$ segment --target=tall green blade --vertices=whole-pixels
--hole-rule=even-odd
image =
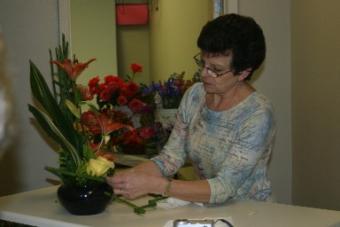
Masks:
[[[30,80],[32,93],[34,97],[42,106],[46,112],[50,117],[58,129],[66,138],[73,145],[78,148],[82,145],[78,143],[80,140],[77,133],[73,127],[73,122],[63,114],[57,102],[51,92],[46,82],[38,69],[33,62],[30,61]]]
[[[74,146],[67,140],[52,121],[52,119],[46,114],[40,110],[31,106],[30,110],[42,124],[40,126],[44,126],[44,130],[54,137],[64,149],[70,153],[74,162],[77,166],[79,166],[81,161],[78,153]]]

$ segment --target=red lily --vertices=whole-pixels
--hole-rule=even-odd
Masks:
[[[131,126],[118,122],[116,122],[105,114],[103,113],[98,113],[100,114],[91,111],[87,111],[82,114],[81,118],[81,122],[94,134],[108,134],[112,132],[123,128],[128,128],[130,130]]]
[[[97,59],[93,58],[84,63],[78,63],[78,61],[73,61],[73,62],[69,59],[64,59],[64,61],[63,62],[57,61],[52,61],[52,63],[57,65],[57,66],[65,71],[72,80],[76,80],[76,79],[84,70],[90,63],[96,60]]]

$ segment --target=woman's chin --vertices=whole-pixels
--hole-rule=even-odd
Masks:
[[[214,93],[215,87],[215,86],[210,84],[204,83],[203,86],[206,93]]]

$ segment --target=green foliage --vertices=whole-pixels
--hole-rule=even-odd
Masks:
[[[59,68],[54,72],[52,51],[50,51],[50,58],[52,81],[52,92],[47,84],[42,74],[36,65],[31,61],[29,62],[30,68],[30,84],[33,97],[38,104],[38,106],[28,105],[29,110],[32,114],[39,125],[43,129],[47,136],[60,146],[59,153],[59,160],[60,164],[59,168],[46,167],[46,169],[60,178],[65,183],[76,184],[80,185],[85,183],[90,180],[95,181],[103,181],[105,178],[93,177],[89,176],[86,172],[86,164],[89,159],[95,157],[94,153],[90,150],[86,143],[86,137],[74,128],[74,123],[78,121],[79,116],[76,111],[78,106],[81,101],[81,97],[74,81],[69,77],[65,71]],[[69,51],[69,45],[63,35],[62,44],[55,49],[56,61],[63,62],[68,59]]]

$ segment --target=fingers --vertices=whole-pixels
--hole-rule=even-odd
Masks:
[[[114,189],[121,189],[125,188],[126,180],[125,180],[122,178],[118,178],[114,176],[115,177],[107,177],[106,180],[109,185]]]
[[[127,198],[129,195],[130,186],[127,179],[124,177],[118,176],[115,176],[111,177],[107,177],[106,180],[109,185],[113,188],[115,194],[120,195],[122,195]]]
[[[119,188],[114,188],[114,193],[118,195],[123,195],[124,194],[124,190]]]
[[[120,187],[115,187],[114,189],[114,193],[117,195],[122,195],[124,198],[129,199],[133,199],[137,198],[138,194],[139,193],[132,192],[135,191],[131,188],[129,188],[127,184],[123,185]]]
[[[136,174],[129,170],[125,171],[117,172],[114,176],[108,177],[106,179],[107,183],[112,186],[113,189],[115,194],[124,196],[124,197],[128,199],[132,199],[137,198],[137,197],[147,193],[145,190],[146,185],[145,184],[144,175],[139,175],[137,178]]]

